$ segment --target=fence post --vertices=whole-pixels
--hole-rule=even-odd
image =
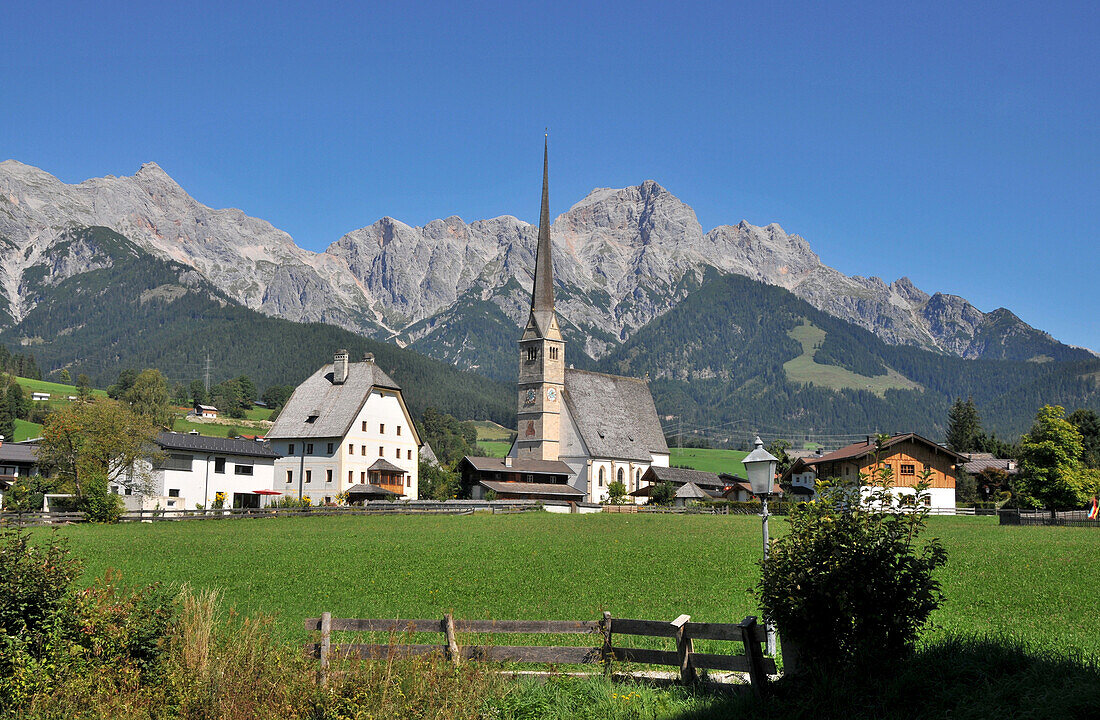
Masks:
[[[448,647],[448,654],[453,664],[458,664],[460,660],[460,654],[457,642],[454,620],[452,613],[446,613],[444,619],[444,630]]]
[[[746,657],[748,661],[750,681],[754,695],[759,699],[763,694],[766,686],[767,678],[763,670],[762,663],[763,658],[760,643],[755,637],[756,633],[757,621],[756,616],[749,616],[739,624]]]
[[[681,682],[686,684],[696,681],[696,672],[691,662],[691,654],[693,650],[693,641],[686,633],[686,625],[690,620],[690,615],[682,614],[670,623],[676,630],[676,638],[677,652],[679,659]]]
[[[329,665],[329,658],[331,642],[331,613],[327,612],[323,612],[321,616],[320,668],[320,681],[322,685],[327,684],[327,680]]]
[[[601,623],[604,642],[601,654],[604,665],[604,675],[610,675],[613,657],[612,642],[612,619],[610,611],[604,611]]]

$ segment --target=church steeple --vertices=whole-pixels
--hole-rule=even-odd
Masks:
[[[518,380],[518,435],[514,450],[516,457],[545,460],[557,460],[560,444],[560,418],[562,398],[564,389],[565,347],[554,308],[553,285],[554,279],[551,252],[548,175],[548,138],[544,144],[544,169],[540,221],[530,316],[518,344],[520,353]]]
[[[542,326],[540,329],[545,333],[546,329],[538,315],[554,312],[554,300],[553,287],[554,277],[551,251],[548,176],[548,135],[544,140],[544,171],[539,229],[531,308]]]

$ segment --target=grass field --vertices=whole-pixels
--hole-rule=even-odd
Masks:
[[[841,367],[818,364],[814,358],[817,350],[827,333],[807,322],[792,329],[787,334],[802,345],[803,354],[787,362],[783,366],[789,380],[793,382],[808,383],[836,390],[847,389],[867,390],[882,398],[888,389],[912,390],[922,389],[920,385],[909,380],[892,369],[888,369],[888,374],[877,376],[863,376]]]
[[[42,426],[38,424],[23,420],[14,419],[15,430],[13,442],[20,442],[30,439],[40,437],[41,435]]]
[[[511,439],[515,432],[491,421],[472,421],[477,430],[478,445],[487,457],[505,457],[511,446]]]
[[[742,460],[748,453],[744,451],[717,449],[689,448],[670,448],[671,455],[670,464],[674,466],[685,466],[698,470],[718,473],[725,472],[733,473],[746,478],[745,470]]]
[[[758,518],[748,516],[538,515],[394,516],[213,521],[106,526],[76,525],[59,530],[87,562],[85,582],[116,567],[130,583],[168,582],[220,589],[239,612],[274,614],[287,638],[302,637],[301,620],[327,610],[340,617],[437,617],[450,610],[465,618],[526,619],[588,619],[608,610],[619,616],[671,619],[684,612],[701,621],[734,622],[757,612],[749,590],[757,580],[760,533]],[[995,633],[1063,653],[1078,650],[1100,659],[1100,630],[1094,614],[1100,602],[1100,534],[1085,528],[1000,527],[993,518],[931,518],[930,531],[944,540],[950,560],[940,575],[947,597],[928,638]],[[782,532],[785,523],[777,518],[772,532]]]

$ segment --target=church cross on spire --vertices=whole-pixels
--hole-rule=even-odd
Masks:
[[[554,312],[554,301],[553,286],[554,278],[551,251],[548,181],[548,133],[544,141],[544,171],[540,219],[531,309],[534,313]]]

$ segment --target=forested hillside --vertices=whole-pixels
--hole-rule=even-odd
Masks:
[[[411,410],[419,416],[428,405],[461,418],[490,418],[505,425],[514,422],[513,388],[391,344],[369,340],[351,332],[320,323],[299,324],[263,315],[230,302],[192,269],[155,259],[111,229],[95,227],[73,230],[71,242],[57,244],[38,272],[25,276],[26,292],[38,295],[39,303],[19,324],[0,333],[0,345],[32,352],[45,377],[55,370],[68,369],[72,378],[86,373],[94,386],[105,387],[115,380],[121,368],[160,368],[170,383],[201,379],[207,354],[211,360],[213,381],[247,374],[260,389],[275,384],[296,384],[331,359],[336,348],[347,348],[353,359],[372,351],[380,364],[403,388]],[[101,267],[49,285],[50,269],[63,265],[75,244]]]
[[[973,397],[988,428],[1003,436],[1015,436],[1027,430],[1038,406],[1049,403],[1100,409],[1100,360],[1081,352],[1077,360],[1037,362],[997,360],[966,360],[909,347],[888,345],[869,332],[820,311],[786,291],[739,276],[710,273],[703,286],[668,313],[647,325],[597,365],[603,371],[650,377],[659,414],[682,415],[685,427],[704,427],[717,437],[736,420],[747,420],[754,426],[803,432],[917,431],[935,438],[942,436],[948,407],[956,397]],[[824,338],[808,350],[798,341],[806,329],[816,329]]]

